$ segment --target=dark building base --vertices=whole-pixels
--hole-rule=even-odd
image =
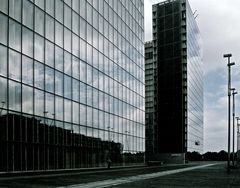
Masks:
[[[162,162],[164,164],[185,164],[185,153],[178,153],[174,154],[170,153],[162,153],[160,154],[156,154],[146,155],[146,163]]]

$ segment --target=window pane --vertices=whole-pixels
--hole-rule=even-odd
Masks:
[[[76,78],[77,79],[79,79],[79,59],[75,57],[73,57],[72,62],[72,76]]]
[[[63,1],[61,0],[55,0],[55,10],[56,18],[59,22],[63,23]],[[48,1],[52,1],[54,0],[50,0]]]
[[[87,126],[92,126],[92,108],[91,107],[87,107]],[[89,136],[91,136],[90,134]]]
[[[73,32],[76,32],[74,33],[79,34],[79,17],[74,11],[73,14],[73,19],[72,28]]]
[[[53,80],[54,75],[54,71],[53,69],[46,66],[45,67],[45,87],[46,91],[50,92],[54,92],[54,78]]]
[[[59,48],[60,47],[55,46],[55,68],[61,71],[63,71],[63,49]]]
[[[55,71],[55,93],[61,96],[63,96],[63,73],[59,72],[60,71]]]
[[[45,112],[49,112],[46,114],[44,114],[48,117],[52,117],[52,114],[54,114],[54,95],[46,93],[45,94]]]
[[[73,105],[73,123],[79,124],[79,103],[74,102],[72,103]]]
[[[52,41],[53,43],[54,41],[54,22],[53,18],[47,15],[45,17],[46,21],[45,22],[45,34],[46,38]]]
[[[9,50],[9,77],[16,80],[21,81],[21,57],[20,53],[18,53],[12,50]]]
[[[85,20],[80,17],[80,36],[81,38],[86,40],[86,29],[87,25],[86,27],[87,24]]]
[[[33,88],[28,86],[22,85],[22,110],[24,113],[28,113],[33,114]]]
[[[86,71],[87,67],[86,69],[86,63],[80,60],[79,64],[80,62],[80,79],[82,82],[86,82],[86,73],[87,69]]]
[[[43,116],[44,108],[44,92],[40,90],[36,89],[35,88],[34,95],[34,106],[35,110],[34,111],[35,115],[42,116]]]
[[[71,122],[72,122],[72,114],[71,101],[70,100],[66,100],[65,98],[64,103],[64,121]]]
[[[44,2],[46,1],[42,0],[35,0],[35,4],[40,7],[40,8],[44,10]]]
[[[25,56],[22,56],[22,82],[30,85],[33,85],[33,61],[32,59]]]
[[[84,40],[80,39],[80,58],[85,61],[86,61],[87,57],[86,59],[87,55],[87,44]]]
[[[92,87],[88,86],[87,87],[87,105],[92,106],[93,102],[92,95]]]
[[[8,0],[1,0],[1,2],[0,11],[1,11],[7,14],[8,12]]]
[[[79,2],[81,1],[77,0],[73,0],[72,3],[72,7],[78,14],[79,12]]]
[[[70,29],[71,29],[71,19],[72,21],[71,9],[66,5],[64,5],[64,25]]]
[[[33,16],[30,15],[33,15],[33,4],[31,3],[27,0],[23,0],[23,24],[32,29],[33,27]]]
[[[56,42],[55,40],[56,44],[57,44],[62,47],[63,47],[63,25],[59,23],[56,21],[55,22],[55,35],[56,39],[55,37]]]
[[[87,20],[89,24],[90,22],[91,26],[93,21],[92,12],[93,10],[91,5],[87,3]]]
[[[46,12],[52,16],[54,16],[54,0],[48,0],[44,1],[46,2]]]
[[[93,53],[92,48],[93,50],[92,45],[91,47],[88,43],[87,48],[87,63],[91,65],[92,65],[93,57]]]
[[[9,12],[11,17],[19,21],[20,23],[21,21],[21,2],[23,1],[19,0],[9,0]]]
[[[71,54],[65,51],[64,54],[64,73],[65,73],[71,76],[72,68],[71,58]]]
[[[7,79],[0,77],[0,89],[1,87],[0,94],[0,100],[1,106],[0,108],[5,108],[6,110],[7,106]],[[3,113],[3,111],[1,111],[0,115],[4,114]]]
[[[80,83],[80,103],[86,104],[87,92],[87,88],[86,84],[85,84],[81,82]]]
[[[42,35],[43,37],[44,35],[44,15],[43,11],[36,7],[35,10],[35,31]]]
[[[56,100],[55,103],[55,110],[56,108],[55,112],[55,116],[57,120],[63,120],[63,98],[56,96],[55,99]]]
[[[16,82],[12,81],[9,80],[9,109],[17,111],[21,111],[21,84]]]
[[[72,91],[73,95],[72,98],[74,98],[72,99],[79,102],[79,90],[80,82],[78,80],[74,79],[73,80],[73,84],[72,82],[73,88],[72,86],[73,93]]]
[[[44,68],[43,64],[39,63],[40,62],[35,61],[34,66],[34,86],[39,88],[44,89]]]
[[[87,84],[92,85],[92,67],[88,65],[87,66]]]
[[[87,115],[86,110],[86,106],[85,105],[81,105],[80,103],[80,124],[82,125],[86,125],[86,117]]]
[[[92,32],[93,34],[92,26],[88,24],[87,25],[87,42],[91,44],[92,46],[93,41]]]
[[[63,1],[71,7],[71,1],[73,0],[65,0]]]
[[[71,31],[66,28],[64,28],[64,49],[70,52],[71,52]]]
[[[7,29],[8,28],[7,24],[8,26],[7,21],[8,21],[7,17],[0,13],[0,26],[1,24],[0,31],[0,42],[4,44],[7,44]]]
[[[10,47],[19,51],[21,51],[21,25],[14,21],[10,19],[9,22],[9,45]]]
[[[22,52],[27,55],[31,57],[33,57],[33,32],[30,30],[24,27],[23,26],[22,33],[23,40],[22,43]]]
[[[0,46],[0,75],[7,76],[7,48],[1,45]]]
[[[46,44],[45,49],[45,63],[50,66],[53,67],[54,67],[54,44],[46,40],[45,41],[45,46]]]
[[[35,35],[35,40],[34,51],[35,59],[41,62],[44,62],[44,38],[36,34]],[[52,52],[53,54],[53,51]]]
[[[79,39],[77,35],[73,34],[72,33],[73,38],[72,36],[73,43],[72,41],[72,52],[75,56],[79,57]]]
[[[64,75],[64,97],[71,99],[72,83],[71,77],[70,77],[66,75]]]

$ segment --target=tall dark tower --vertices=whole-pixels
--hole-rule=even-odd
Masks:
[[[146,100],[148,98],[150,85],[154,88],[152,113],[149,110],[149,98],[146,102],[146,160],[161,160],[174,162],[179,162],[184,161],[184,156],[187,151],[192,151],[203,152],[203,80],[202,61],[201,40],[199,31],[193,13],[187,0],[172,0],[153,5],[153,36],[152,47],[150,50],[147,42],[145,46],[145,66],[150,66],[146,64],[152,61],[153,73],[153,80],[152,84],[146,80]],[[149,71],[146,71],[146,79],[149,77]],[[149,121],[149,117],[153,117],[153,121]],[[146,54],[152,53],[151,58]],[[147,148],[153,148],[149,151]]]

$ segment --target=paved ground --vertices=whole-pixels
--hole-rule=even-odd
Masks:
[[[24,187],[28,188],[54,187],[83,188],[98,188],[102,187],[125,188],[146,188],[179,187],[212,187],[216,188],[221,187],[240,187],[240,169],[233,169],[230,174],[226,174],[226,163],[212,163],[203,162],[199,163],[191,163],[186,165],[151,167],[142,167],[127,169],[116,169],[86,172],[71,173],[58,175],[53,175],[33,177],[20,177],[0,178],[0,187],[12,187],[17,188]]]

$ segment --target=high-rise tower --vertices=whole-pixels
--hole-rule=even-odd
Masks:
[[[154,93],[150,93],[153,97],[151,102],[153,111],[149,112],[149,107],[150,103],[146,100],[146,155],[147,160],[159,158],[164,158],[164,160],[173,160],[184,159],[184,154],[188,151],[192,151],[203,152],[203,81],[202,60],[201,39],[194,15],[187,0],[172,0],[153,5],[153,36],[152,47],[150,48],[148,43],[145,44],[145,68],[149,66],[150,61],[153,68],[152,72],[153,74],[151,83],[146,80],[146,98],[147,100],[149,93],[149,87],[152,87]],[[149,75],[147,68],[145,74],[147,79]],[[147,53],[152,53],[151,58]],[[148,151],[148,147],[153,149]]]

